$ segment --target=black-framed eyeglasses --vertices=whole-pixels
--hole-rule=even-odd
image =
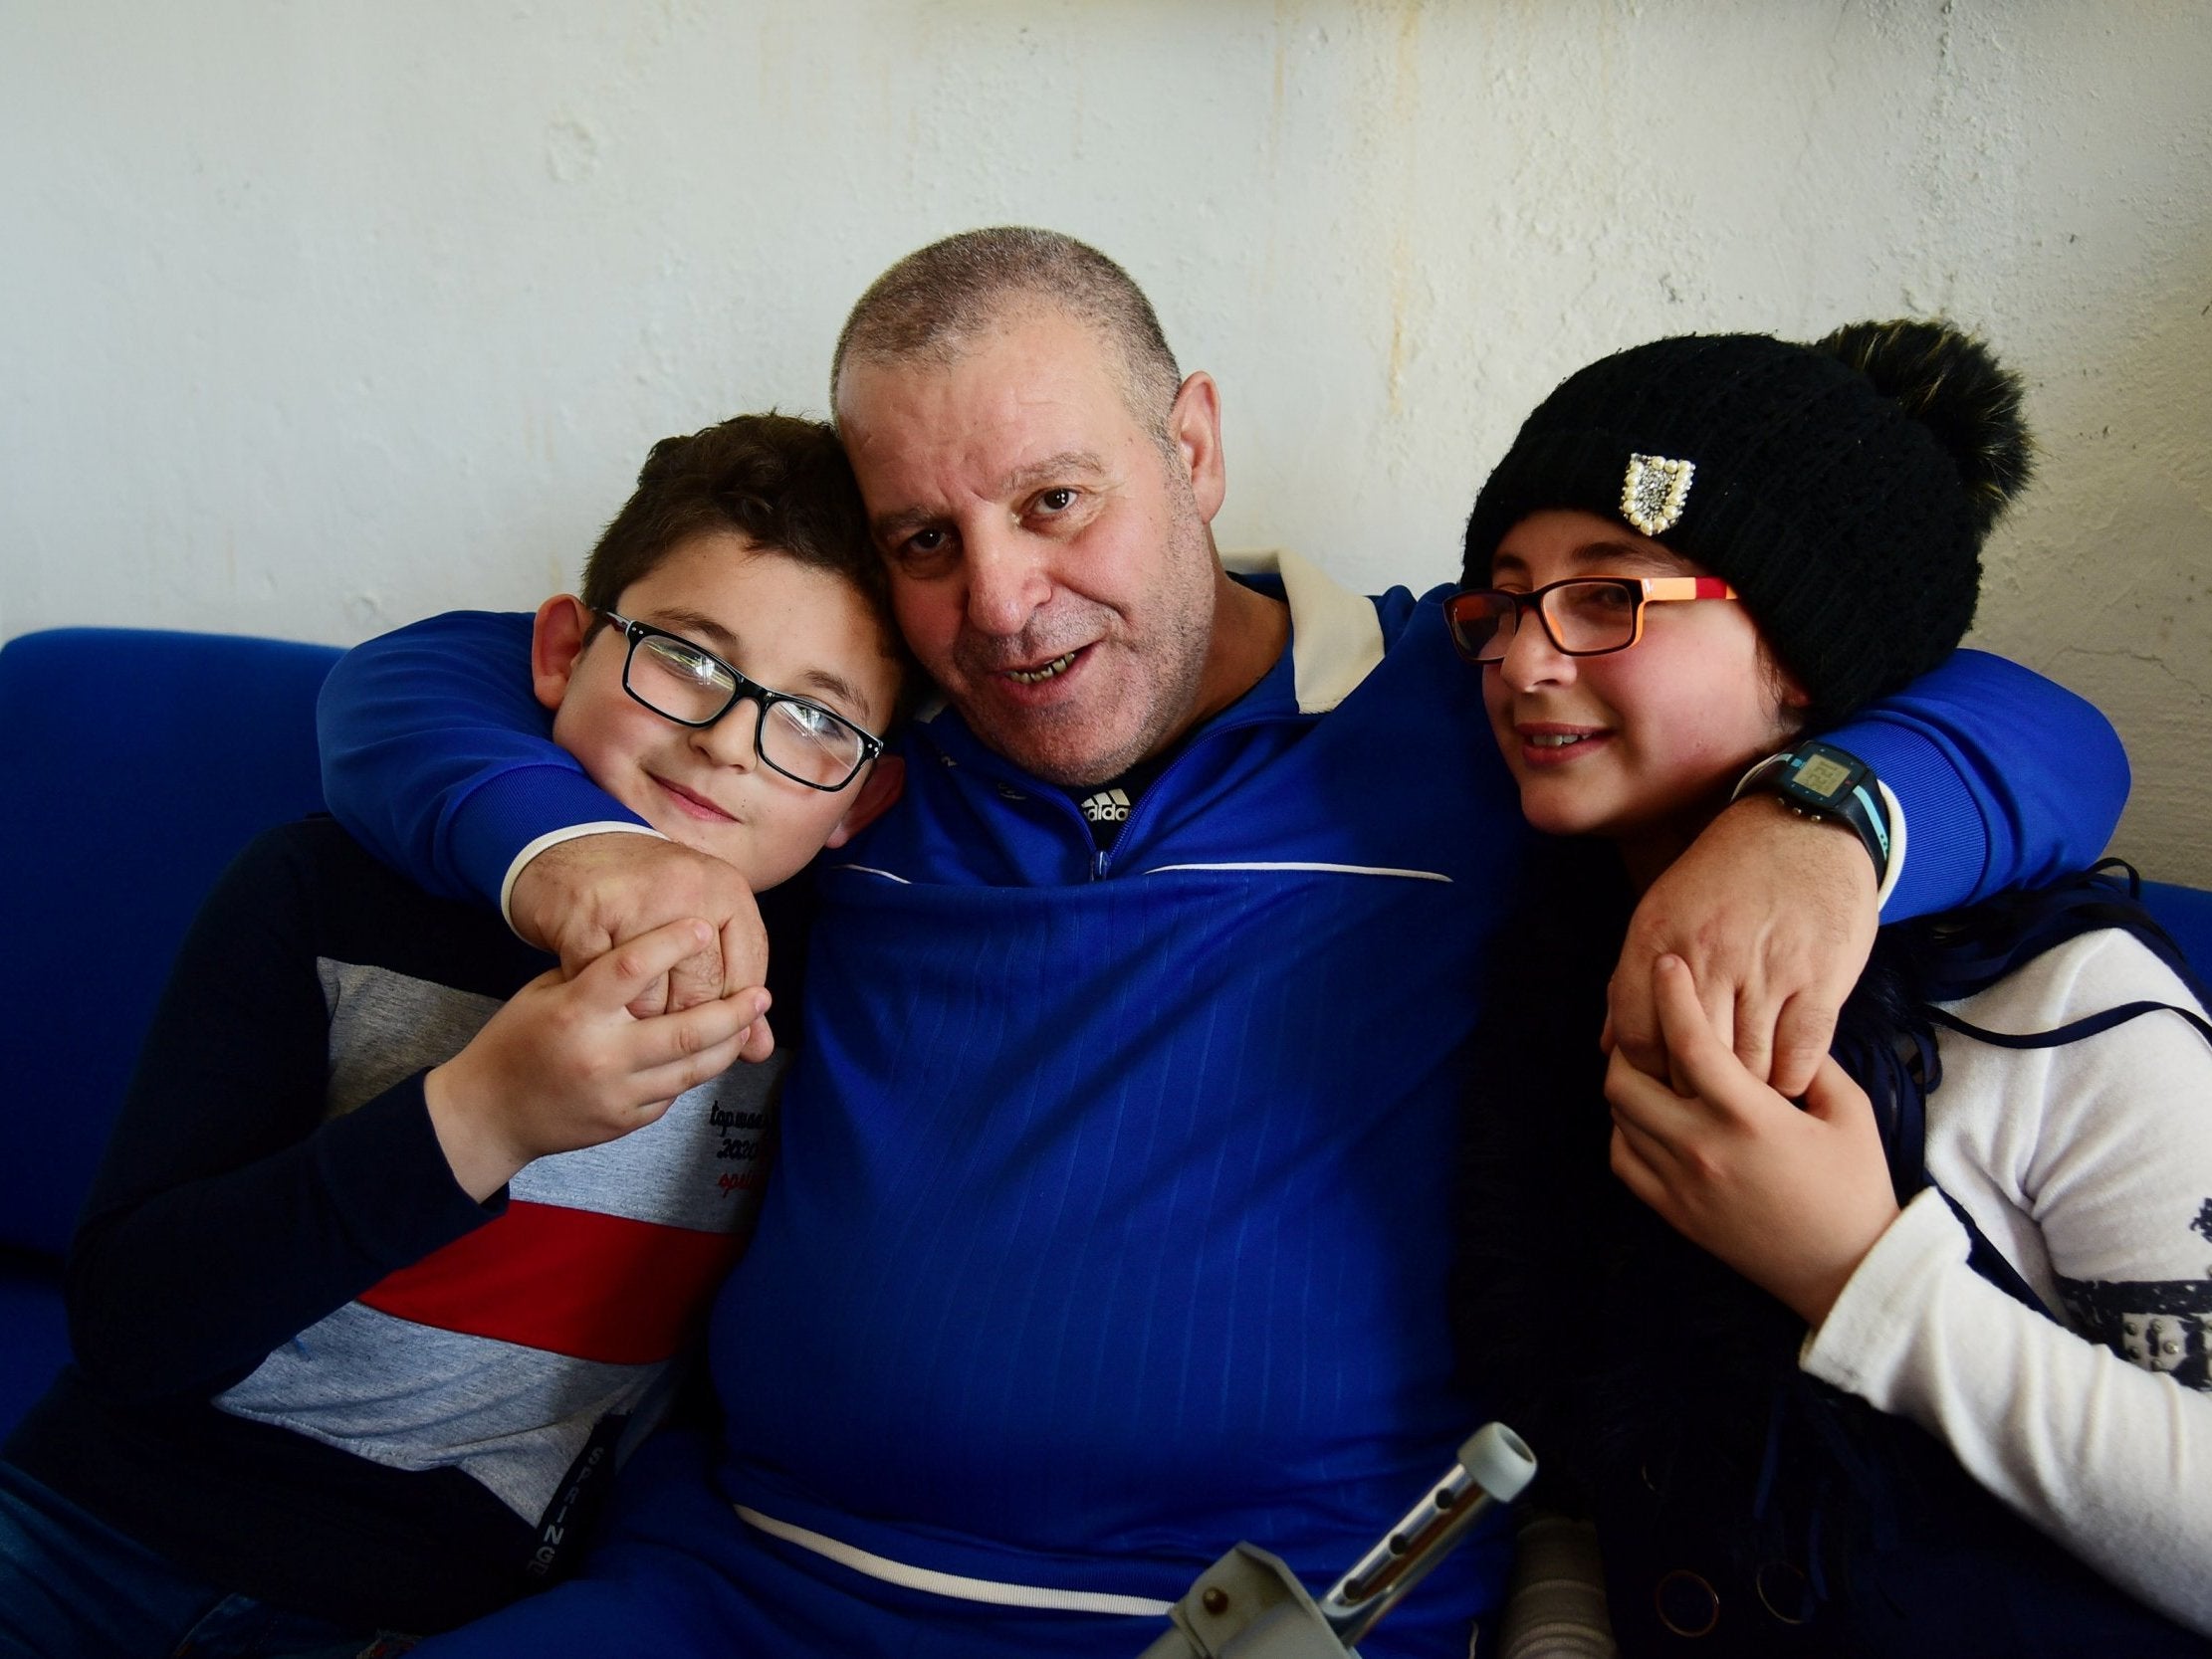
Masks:
[[[808,787],[831,792],[842,789],[886,747],[884,740],[816,702],[767,688],[688,639],[602,608],[597,613],[620,628],[628,644],[622,684],[630,697],[659,716],[689,727],[711,727],[742,701],[752,700],[758,708],[754,749],[762,761],[778,773]]]
[[[1720,578],[1696,576],[1647,578],[1592,576],[1563,579],[1526,592],[1466,588],[1446,596],[1442,606],[1454,646],[1465,660],[1482,665],[1502,661],[1516,636],[1521,618],[1533,609],[1552,645],[1564,656],[1596,656],[1629,649],[1642,638],[1647,603],[1738,598],[1734,589]]]

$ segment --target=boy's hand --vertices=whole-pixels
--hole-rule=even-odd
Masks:
[[[1614,1051],[1606,1087],[1615,1125],[1611,1168],[1633,1192],[1680,1233],[1773,1295],[1817,1328],[1860,1262],[1898,1213],[1871,1102],[1832,1059],[1824,1056],[1802,1110],[1754,1077],[1722,1042],[1700,1004],[1691,974],[1679,958],[1666,954],[1654,968],[1654,995],[1669,1060],[1686,1091],[1678,1094]]]
[[[629,1004],[683,959],[709,946],[714,932],[704,921],[689,918],[660,927],[601,955],[569,979],[552,970],[522,988],[453,1059],[427,1073],[424,1088],[432,1124],[460,1185],[481,1203],[536,1157],[607,1141],[657,1120],[677,1096],[728,1069],[768,1003],[767,991],[754,987],[677,1012],[638,1017]]]
[[[732,865],[659,837],[605,832],[557,843],[531,861],[517,877],[508,901],[515,930],[528,941],[560,956],[563,972],[573,975],[612,946],[677,918],[702,917],[715,931],[715,937],[640,992],[634,1010],[641,1015],[687,1008],[765,981],[769,943],[750,888]],[[747,1039],[743,1058],[758,1062],[773,1052],[773,1039],[765,1022]]]
[[[1840,1009],[1868,960],[1878,920],[1874,868],[1849,826],[1810,822],[1766,794],[1729,805],[1651,887],[1637,909],[1610,988],[1605,1043],[1639,1069],[1658,1078],[1666,1075],[1666,1048],[1653,997],[1654,963],[1664,952],[1681,956],[1693,977],[1709,1027],[1751,1074],[1789,1096],[1804,1095],[1827,1052]]]

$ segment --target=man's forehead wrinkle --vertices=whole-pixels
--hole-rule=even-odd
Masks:
[[[1111,480],[1115,471],[1099,453],[1088,450],[1066,450],[1032,463],[1019,464],[997,476],[991,500],[994,506],[1010,503],[1036,489],[1072,479],[1085,482]],[[959,515],[958,505],[950,501],[937,505],[913,504],[872,516],[869,523],[878,535],[888,537],[956,518]]]
[[[1164,435],[1164,422],[1147,423],[1130,407],[1128,376],[1115,342],[1080,317],[1055,308],[1034,308],[962,339],[966,348],[944,362],[921,354],[895,358],[857,349],[840,366],[837,391],[841,432],[867,505],[871,540],[894,556],[910,543],[957,545],[1012,515],[1026,520],[1039,492],[1060,485],[1092,498],[1118,498],[1140,487]],[[1096,505],[1067,518],[1069,526],[1087,521]]]
[[[933,324],[926,332],[855,341],[839,366],[832,388],[832,405],[841,405],[853,374],[861,369],[895,373],[917,370],[941,374],[960,368],[1032,320],[1066,312],[1048,305],[1012,304]]]
[[[968,311],[917,338],[855,341],[839,368],[831,396],[837,424],[843,428],[850,414],[844,406],[851,378],[856,369],[917,370],[939,374],[952,374],[1028,328],[1062,323],[1087,340],[1092,350],[1085,355],[1104,375],[1130,414],[1147,429],[1163,421],[1166,409],[1151,409],[1140,388],[1145,375],[1130,354],[1130,348],[1104,315],[1070,305],[1049,291],[1024,289],[995,294],[980,310]]]
[[[1110,471],[1105,459],[1095,452],[1086,450],[1067,450],[1034,463],[1018,466],[1005,474],[1000,484],[1001,494],[1009,496],[1019,495],[1032,488],[1072,476],[1098,477]]]
[[[864,494],[878,505],[870,523],[882,534],[952,519],[978,501],[1002,505],[1048,483],[1097,481],[1115,476],[1112,446],[1100,444],[1095,413],[1081,383],[1069,383],[1055,366],[1040,365],[1034,377],[994,372],[965,377],[959,366],[944,372],[903,364],[848,386],[847,442]]]

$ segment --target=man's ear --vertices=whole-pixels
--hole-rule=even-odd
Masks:
[[[874,761],[867,776],[861,781],[851,806],[826,838],[825,848],[838,848],[895,804],[903,790],[904,762],[901,756],[886,753]]]
[[[534,621],[531,658],[534,693],[541,705],[552,712],[559,708],[589,633],[591,614],[579,598],[568,593],[550,598],[539,608]]]
[[[1219,510],[1225,495],[1225,474],[1221,448],[1218,388],[1210,374],[1198,370],[1184,379],[1169,413],[1167,434],[1189,477],[1202,521],[1210,523]]]

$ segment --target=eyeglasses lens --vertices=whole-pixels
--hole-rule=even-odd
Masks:
[[[1562,582],[1543,597],[1544,614],[1562,651],[1577,654],[1597,654],[1624,648],[1635,638],[1638,593],[1621,583],[1604,580]]]
[[[845,783],[865,758],[865,741],[857,728],[825,710],[796,700],[782,699],[771,703],[756,726],[762,758],[775,769],[818,787],[835,788]],[[683,641],[661,635],[642,635],[629,661],[629,690],[650,707],[668,717],[694,726],[712,722],[729,709],[740,687],[723,663]]]
[[[683,641],[665,636],[641,635],[628,661],[628,685],[632,693],[661,714],[684,723],[711,721],[729,705],[737,685],[721,663]]]
[[[765,759],[800,780],[824,787],[836,787],[848,779],[864,757],[864,745],[859,731],[842,720],[808,704],[780,700],[768,709],[760,733]]]
[[[1475,663],[1501,659],[1513,636],[1516,610],[1509,596],[1490,592],[1462,592],[1452,595],[1445,610],[1453,642],[1462,656]]]

